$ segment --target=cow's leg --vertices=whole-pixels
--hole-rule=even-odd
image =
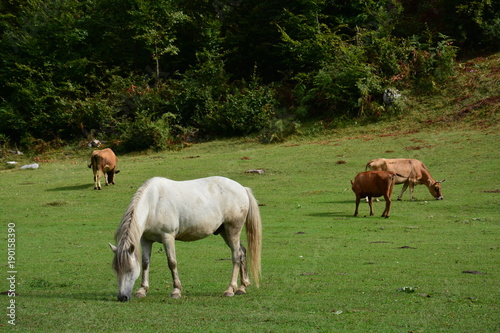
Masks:
[[[368,203],[369,201],[368,195],[366,198],[365,196],[365,202]],[[381,201],[377,198],[375,198],[375,201],[377,202]]]
[[[171,294],[171,298],[180,298],[181,294],[182,286],[178,274],[176,257],[175,246],[175,240],[174,236],[169,234],[164,234],[162,241],[167,256],[168,264],[169,268],[171,272],[173,280],[173,290]]]
[[[356,195],[356,206],[354,215],[355,217],[358,216],[358,210],[361,197],[362,196]]]
[[[97,178],[98,171],[94,170],[93,169],[94,179],[94,189],[98,189],[98,176]]]
[[[374,215],[373,206],[373,197],[369,196],[369,202],[370,212],[370,216],[373,216]]]
[[[143,267],[142,273],[141,286],[135,295],[138,299],[139,298],[145,297],[149,289],[149,274],[150,260],[152,245],[154,243],[143,239],[141,239],[142,254],[142,269]]]
[[[391,203],[391,198],[389,194],[384,194],[384,197],[386,202],[386,206],[384,211],[382,215],[382,217],[388,218],[389,216],[390,209]]]
[[[102,189],[100,181],[101,177],[101,171],[103,170],[98,169],[95,175],[95,187],[93,188],[100,190]]]
[[[414,183],[410,183],[409,185],[410,191],[410,199],[411,201],[415,201],[415,199],[413,195],[414,189],[414,185],[415,185]]]
[[[399,201],[403,200],[402,199],[403,194],[406,190],[408,187],[410,183],[407,180],[404,184],[401,192],[397,199]],[[411,190],[411,187],[410,188]]]

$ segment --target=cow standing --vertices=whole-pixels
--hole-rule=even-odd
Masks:
[[[438,200],[443,200],[440,184],[446,180],[438,181],[434,180],[424,163],[415,159],[389,159],[379,158],[370,161],[366,165],[366,170],[393,171],[397,173],[396,180],[396,184],[404,184],[401,192],[397,200],[402,200],[403,194],[409,186],[410,188],[410,200],[414,201],[413,193],[415,185],[422,184],[426,185],[431,195]]]
[[[115,184],[114,179],[115,174],[119,173],[119,170],[117,170],[117,158],[113,151],[109,148],[106,148],[102,150],[94,150],[91,155],[90,162],[88,166],[90,169],[92,166],[94,177],[94,189],[102,190],[101,186],[100,179],[102,172],[105,175],[106,185]]]
[[[354,216],[358,216],[358,209],[360,201],[362,197],[368,197],[370,209],[370,216],[374,215],[372,204],[372,198],[377,197],[384,196],[386,202],[386,206],[382,216],[388,219],[391,205],[391,197],[394,187],[397,174],[392,171],[367,171],[359,173],[351,183],[352,185],[352,189],[356,196],[356,207]]]

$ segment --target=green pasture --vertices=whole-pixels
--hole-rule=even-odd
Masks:
[[[16,296],[0,295],[1,313],[0,330],[48,332],[396,332],[500,332],[499,179],[498,127],[482,129],[432,129],[417,131],[369,131],[362,128],[263,146],[250,140],[228,140],[194,145],[177,152],[120,155],[116,185],[93,191],[92,173],[86,166],[90,149],[68,150],[40,162],[38,170],[0,170],[1,251],[4,264],[0,275],[4,291],[9,290],[7,265],[8,223],[15,223],[16,247]],[[179,271],[184,290],[182,299],[170,299],[171,279],[164,252],[158,243],[153,248],[149,297],[125,303],[116,302],[117,282],[111,267],[112,253],[108,245],[133,194],[144,181],[153,176],[162,176],[177,180],[194,179],[214,175],[226,176],[252,188],[259,202],[263,221],[263,272],[260,288],[251,285],[246,296],[222,297],[230,278],[230,251],[217,235],[194,243],[177,243]],[[411,203],[407,192],[401,202],[393,201],[390,219],[381,218],[384,202],[374,203],[375,216],[370,218],[368,204],[361,204],[359,217],[353,217],[355,202],[349,183],[369,160],[378,157],[414,157],[425,162],[436,180],[447,179],[443,184],[444,201],[435,201],[423,185],[416,187],[416,201]],[[8,308],[10,299],[15,299],[16,327],[8,323]],[[264,175],[244,173],[250,169],[264,169]],[[397,186],[393,198],[398,195],[402,186]]]

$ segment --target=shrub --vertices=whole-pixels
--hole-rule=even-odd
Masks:
[[[172,125],[172,120],[175,119],[175,115],[168,113],[163,114],[161,117],[155,120],[146,112],[144,112],[139,114],[135,120],[124,124],[123,134],[121,136],[123,146],[128,150],[140,150],[151,149],[158,150],[173,149],[175,140],[174,129]]]
[[[211,130],[224,135],[245,135],[262,129],[274,115],[275,101],[272,90],[258,84],[257,80],[253,80],[248,86],[244,81],[237,85],[232,86],[227,92],[225,96],[208,106],[203,122],[206,127]]]
[[[286,119],[279,119],[275,118],[268,121],[266,125],[262,128],[258,136],[259,142],[264,143],[268,143],[283,142],[287,138],[291,136],[299,133],[300,126],[299,122]]]

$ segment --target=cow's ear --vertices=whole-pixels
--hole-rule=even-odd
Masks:
[[[442,180],[437,183],[439,183],[445,182],[445,179]]]
[[[110,243],[109,244],[109,245],[111,249],[115,254],[117,250],[116,246],[115,246]]]

